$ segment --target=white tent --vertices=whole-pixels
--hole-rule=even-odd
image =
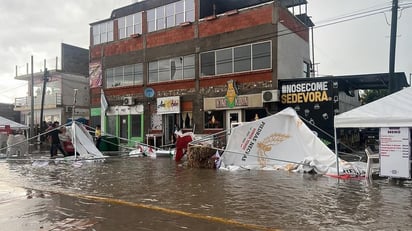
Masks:
[[[0,117],[0,127],[6,127],[4,126],[9,125],[11,129],[29,129],[29,127],[23,124],[18,123],[14,121],[8,119],[1,116]]]
[[[307,171],[313,170],[318,173],[336,175],[336,156],[306,125],[299,117],[293,108],[287,108],[276,114],[255,121],[246,123],[232,129],[228,141],[226,148],[222,156],[223,168],[231,170],[240,168],[243,169],[263,169],[267,170],[283,168],[287,170],[295,169]],[[358,172],[350,163],[337,159],[343,167],[340,173],[349,172],[355,173]]]
[[[354,109],[335,116],[334,119],[334,124],[335,128],[356,128],[360,127],[364,128],[373,127],[412,127],[412,88],[409,87],[382,98]]]
[[[412,88],[409,87],[364,105],[354,109],[335,116],[334,118],[335,136],[335,153],[338,153],[337,142],[337,128],[355,128],[384,127],[412,127]],[[335,168],[339,169],[339,163]],[[370,161],[368,157],[368,162]]]

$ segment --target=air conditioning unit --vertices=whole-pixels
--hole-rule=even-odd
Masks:
[[[73,110],[73,106],[66,106],[66,110],[64,110],[68,113],[71,113]]]
[[[262,91],[262,101],[263,103],[270,102],[278,102],[279,100],[279,90],[265,90],[267,91]]]
[[[123,105],[127,106],[134,105],[135,103],[133,97],[123,97]]]

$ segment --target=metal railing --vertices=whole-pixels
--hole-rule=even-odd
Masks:
[[[62,105],[62,97],[61,93],[56,93],[52,94],[46,94],[45,97],[44,102],[44,106],[48,108],[54,108]],[[21,97],[15,98],[15,109],[20,109],[22,110],[31,108],[31,96],[27,96],[25,97]],[[41,107],[41,103],[42,101],[41,96],[34,96],[34,106],[35,108],[39,108]]]

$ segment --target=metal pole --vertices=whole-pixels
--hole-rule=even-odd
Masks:
[[[40,130],[43,131],[43,117],[44,105],[46,89],[46,84],[48,80],[48,71],[46,67],[44,70],[43,82],[42,97],[41,103],[40,118]]]
[[[339,169],[339,164],[338,149],[337,142],[338,144],[337,139],[337,130],[335,126],[334,131],[334,138],[335,146],[336,162],[337,175],[338,177],[340,176]]]
[[[74,96],[72,110],[72,132],[73,130],[72,135],[73,133],[72,142],[74,147],[75,161],[77,158],[77,152],[76,141],[75,124],[75,120],[74,118],[75,114],[75,110],[76,100],[78,89],[74,89]]]
[[[34,131],[34,78],[33,59],[33,54],[31,57],[31,86],[30,90],[31,102],[31,110],[30,127],[30,138],[33,138],[35,136]]]
[[[392,4],[392,8],[391,29],[390,43],[389,72],[389,94],[399,90],[399,87],[395,78],[394,71],[395,73],[395,61],[396,43],[397,25],[397,21],[398,13],[397,15],[398,7],[398,0],[393,0]]]

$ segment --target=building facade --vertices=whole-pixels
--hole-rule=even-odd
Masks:
[[[91,120],[95,125],[102,121],[105,132],[128,140],[144,142],[149,138],[159,138],[162,145],[171,143],[174,130],[181,129],[201,134],[214,133],[229,128],[232,123],[254,120],[265,116],[270,112],[276,112],[278,99],[278,79],[301,77],[309,77],[310,58],[309,45],[309,26],[307,14],[296,15],[289,9],[306,3],[306,1],[284,1],[250,0],[240,1],[218,0],[151,0],[136,3],[114,10],[108,19],[91,23],[90,38],[90,62],[89,66],[91,94]],[[101,101],[102,91],[108,103],[107,111],[101,110]]]
[[[28,72],[24,74],[16,74],[15,79],[28,81],[28,95],[23,97],[19,97],[15,99],[14,110],[21,113],[21,122],[27,125],[30,125],[32,118],[31,106],[33,101],[33,113],[34,129],[40,128],[44,121],[49,122],[59,121],[63,125],[74,117],[77,120],[81,118],[87,120],[91,117],[89,108],[90,100],[89,94],[90,94],[88,74],[88,70],[89,50],[65,44],[61,44],[61,57],[60,62],[56,59],[56,64],[49,67],[47,71],[43,70],[32,74]]]

